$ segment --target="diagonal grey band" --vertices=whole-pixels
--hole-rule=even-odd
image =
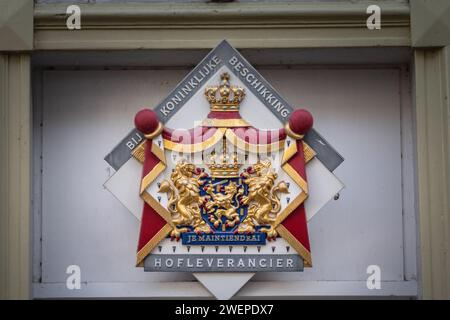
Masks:
[[[330,172],[333,172],[345,159],[314,129],[310,129],[303,139],[316,153],[318,158]]]

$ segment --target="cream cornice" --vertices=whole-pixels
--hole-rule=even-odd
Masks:
[[[382,30],[367,30],[366,25],[368,3],[310,3],[239,3],[217,4],[210,3],[164,4],[81,4],[81,30],[67,30],[65,23],[66,15],[66,5],[35,5],[35,49],[173,49],[212,48],[221,40],[226,38],[235,46],[239,48],[335,47],[370,46],[410,46],[409,9],[408,4],[388,3],[379,3],[382,9]]]
[[[204,25],[228,25],[232,24],[243,25],[261,24],[268,25],[302,25],[308,27],[315,24],[322,25],[326,24],[343,25],[365,25],[367,15],[365,10],[369,4],[341,3],[316,3],[226,3],[222,4],[204,3],[132,4],[81,4],[83,28],[102,26],[121,28],[127,26],[134,28],[138,27],[166,25],[174,26],[193,25],[200,27]],[[35,6],[36,29],[65,27],[65,16],[66,4],[49,5],[49,4]],[[388,3],[379,3],[382,9],[383,25],[387,26],[396,25],[409,26],[409,8],[408,4]]]

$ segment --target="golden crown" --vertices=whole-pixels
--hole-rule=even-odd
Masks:
[[[220,86],[214,86],[205,88],[205,95],[207,99],[211,105],[211,111],[235,111],[239,110],[239,105],[245,97],[245,89],[235,86],[230,86],[229,81],[230,77],[228,73],[223,73],[221,76],[221,82]]]
[[[239,171],[242,165],[242,164],[237,162],[237,160],[233,160],[233,162],[224,161],[220,162],[215,162],[215,160],[210,161],[212,162],[207,163],[208,168],[209,168],[211,177],[216,178],[228,178],[239,177]]]
[[[214,151],[210,157],[206,164],[209,168],[211,177],[216,178],[226,178],[239,177],[239,171],[243,163],[239,163],[237,153],[233,153],[231,158],[227,151],[226,142],[226,138],[224,138],[222,142],[223,146],[222,147],[222,153],[218,160],[216,155]]]

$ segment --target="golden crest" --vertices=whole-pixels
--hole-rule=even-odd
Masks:
[[[279,193],[289,193],[287,185],[284,181],[280,181],[275,187],[274,185],[278,175],[272,170],[271,161],[263,161],[257,163],[250,167],[252,171],[243,173],[244,178],[243,183],[248,185],[248,195],[243,197],[242,202],[243,205],[248,205],[248,213],[246,219],[238,226],[238,233],[251,233],[255,232],[255,225],[266,226],[260,229],[260,232],[266,233],[268,239],[273,239],[278,235],[274,227],[277,215],[281,209]]]
[[[171,175],[170,181],[165,180],[160,184],[159,192],[168,194],[168,209],[172,216],[173,229],[171,233],[172,238],[180,238],[182,233],[192,231],[197,234],[209,234],[217,230],[225,231],[229,228],[235,227],[232,233],[243,234],[252,234],[256,232],[256,226],[260,227],[258,232],[265,233],[268,239],[274,239],[278,234],[275,229],[276,218],[281,209],[279,193],[289,193],[286,183],[282,180],[275,185],[275,181],[278,177],[272,168],[271,162],[267,160],[258,162],[242,173],[238,179],[242,183],[238,184],[231,179],[221,179],[218,183],[206,173],[191,163],[181,160]],[[246,212],[245,216],[238,211],[244,212],[244,208]],[[241,216],[245,217],[242,221]]]

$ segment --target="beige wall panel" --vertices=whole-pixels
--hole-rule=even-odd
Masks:
[[[16,299],[29,297],[30,293],[30,193],[30,164],[31,160],[30,131],[31,124],[30,119],[31,114],[30,95],[30,60],[28,55],[20,54],[18,55],[0,55],[0,198],[0,297]]]
[[[418,50],[415,54],[416,100],[417,151],[418,171],[419,213],[422,286],[423,299],[437,299],[450,298],[450,259],[449,254],[450,246],[449,201],[450,197],[449,188],[450,171],[449,144],[450,129],[449,125],[450,65],[450,47],[438,50]]]

